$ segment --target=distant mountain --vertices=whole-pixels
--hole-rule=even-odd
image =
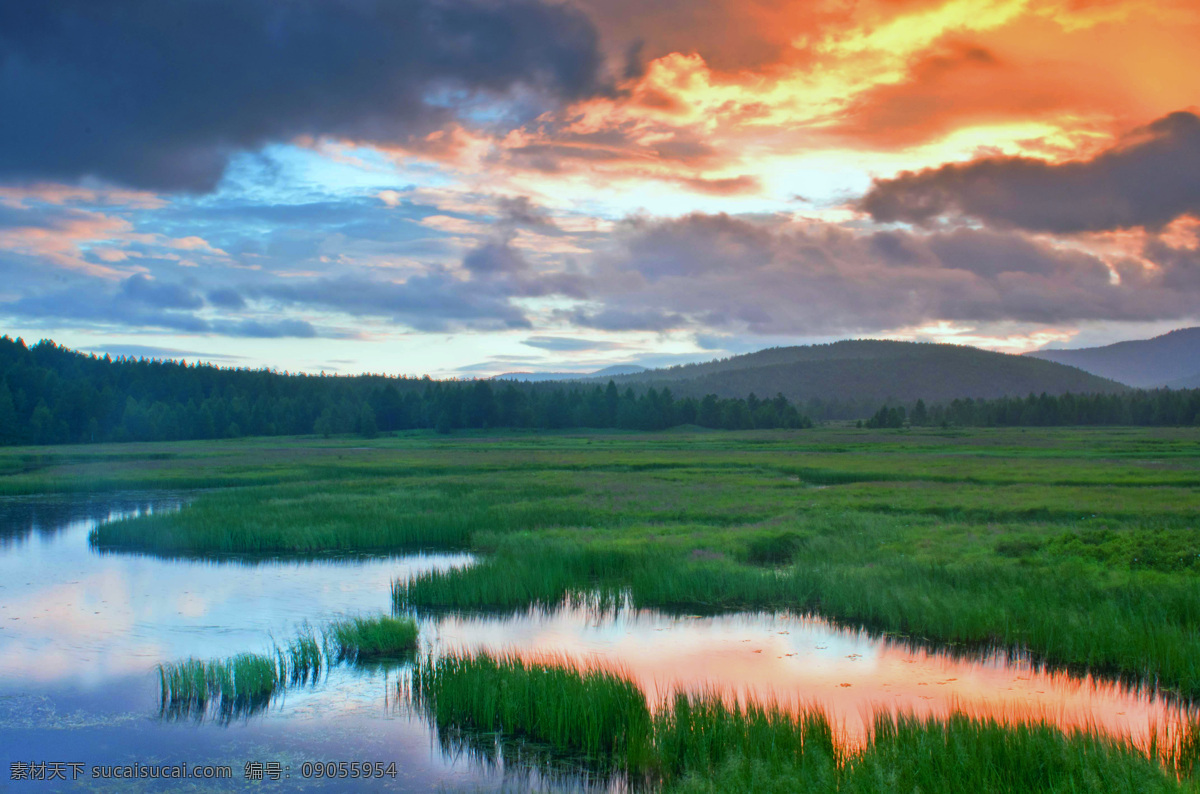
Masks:
[[[511,372],[494,376],[492,380],[508,380],[530,382],[561,381],[568,381],[602,377],[605,378],[633,374],[646,371],[645,367],[634,365],[614,365],[592,372]]]
[[[563,372],[509,372],[493,376],[491,380],[502,380],[532,382],[555,381],[571,381],[589,377],[591,373]]]
[[[744,396],[752,392],[762,397],[781,393],[794,402],[815,399],[878,404],[884,400],[942,402],[966,397],[981,398],[1047,393],[1120,392],[1128,390],[1124,384],[1098,377],[1070,366],[1029,357],[997,353],[965,346],[874,340],[853,340],[824,345],[773,348],[705,363],[684,365],[616,377],[618,384],[644,388],[668,386],[676,396],[702,396],[711,392],[722,397]]]
[[[1090,373],[1139,387],[1147,388],[1168,385],[1174,388],[1200,387],[1200,326],[1177,330],[1151,339],[1121,342],[1105,346],[1070,350],[1042,350],[1031,352],[1027,356],[1077,367]]]
[[[1195,389],[1200,388],[1200,373],[1168,383],[1167,386],[1173,389]]]

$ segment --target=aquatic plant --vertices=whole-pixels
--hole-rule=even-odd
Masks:
[[[285,679],[289,684],[301,684],[315,681],[319,678],[323,665],[322,643],[318,641],[310,627],[306,626],[285,648],[276,647],[275,651],[281,679]]]
[[[481,654],[477,656],[425,658],[412,673],[411,693],[416,703],[426,708],[439,725],[450,725],[480,731],[499,731],[550,744],[562,751],[583,755],[599,763],[609,763],[634,772],[644,772],[651,763],[651,720],[644,694],[633,684],[611,671],[597,668],[571,668],[526,662],[516,657]]]
[[[265,707],[281,683],[280,669],[270,656],[246,653],[226,659],[206,662],[193,658],[175,664],[159,665],[158,670],[161,687],[161,711],[164,716],[203,718],[212,706],[222,719],[248,715]]]
[[[326,631],[326,642],[331,651],[331,655],[339,659],[356,661],[387,657],[400,657],[413,652],[417,648],[418,630],[416,622],[410,618],[397,618],[381,616],[373,618],[358,617],[333,623]]]

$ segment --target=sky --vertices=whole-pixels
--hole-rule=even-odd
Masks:
[[[866,337],[971,344],[1006,352],[1106,344],[1200,324],[1200,5],[1193,0],[253,0],[57,0],[0,4],[0,333],[96,352],[309,372],[482,377],[513,371],[589,371],[621,362],[655,366],[723,357],[768,347]]]

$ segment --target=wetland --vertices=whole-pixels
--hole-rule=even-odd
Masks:
[[[1200,681],[1200,432],[1187,429],[880,431],[829,429],[742,433],[411,435],[369,441],[307,438],[8,450],[0,509],[0,738],[8,762],[229,764],[231,781],[188,781],[191,789],[238,789],[247,762],[276,762],[294,774],[273,786],[377,788],[381,781],[300,779],[305,761],[395,762],[397,790],[681,789],[927,790],[937,779],[990,790],[1194,790]],[[143,780],[146,790],[171,790],[173,783]]]

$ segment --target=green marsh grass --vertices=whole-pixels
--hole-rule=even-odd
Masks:
[[[147,515],[104,524],[92,532],[91,543],[102,548],[120,548],[167,555],[292,553],[296,554],[386,552],[429,548],[460,549],[469,547],[471,532],[484,526],[494,531],[580,524],[595,518],[593,512],[566,501],[572,490],[551,486],[527,486],[515,493],[451,482],[412,486],[383,485],[374,481],[348,481],[328,490],[296,485],[241,489],[200,495],[175,517]]]
[[[396,618],[383,616],[375,618],[355,618],[334,623],[326,630],[326,642],[338,659],[361,661],[383,658],[400,658],[411,654],[417,648],[418,630],[416,622],[410,618]]]
[[[756,791],[881,792],[985,791],[990,792],[1181,792],[1194,784],[1176,750],[1148,755],[1129,743],[1080,730],[1065,732],[1044,723],[1009,724],[957,714],[939,719],[880,713],[862,748],[841,747],[826,716],[816,709],[793,714],[755,703],[741,704],[721,693],[679,694],[652,715],[644,698],[633,684],[612,671],[563,667],[564,660],[536,663],[500,656],[480,655],[421,660],[414,672],[409,696],[443,731],[452,727],[469,733],[499,733],[546,743],[566,757],[583,755],[590,764],[622,770],[634,782],[669,791],[696,792]]]
[[[610,671],[601,669],[576,669],[525,662],[519,658],[481,654],[476,656],[427,658],[419,663],[412,673],[411,694],[417,704],[427,709],[436,723],[482,732],[500,732],[548,744],[562,752],[581,755],[599,764],[642,773],[651,762],[651,718],[644,694],[631,682]]]
[[[222,720],[227,720],[241,716],[247,716],[266,707],[281,684],[279,667],[271,656],[246,653],[222,660],[204,662],[195,658],[169,665],[160,665],[158,669],[161,687],[161,714],[172,718],[193,717],[200,719],[210,712],[211,705]]]
[[[318,680],[323,666],[322,644],[315,636],[311,629],[307,627],[283,649],[276,645],[275,652],[281,681],[286,678],[287,682],[294,685]]]

